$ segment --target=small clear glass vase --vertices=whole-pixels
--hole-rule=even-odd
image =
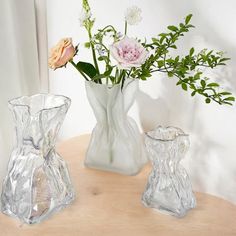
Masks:
[[[180,162],[189,148],[190,143],[188,135],[184,133],[181,129],[173,127],[162,127],[160,126],[155,129],[146,133],[145,142],[148,154],[153,166],[152,172],[150,173],[147,185],[142,197],[143,204],[147,207],[154,208],[171,215],[178,217],[183,217],[189,209],[195,208],[196,202],[192,189],[190,180],[186,171],[180,164]]]
[[[126,79],[123,85],[117,84],[112,86],[104,84],[98,84],[91,81],[86,81],[86,90],[88,99],[91,105],[97,121],[95,128],[93,130],[89,146],[86,155],[85,166],[96,169],[114,172],[127,175],[134,175],[138,173],[147,161],[144,149],[144,143],[136,123],[127,114],[131,106],[133,105],[138,87],[138,80]]]
[[[12,112],[14,119],[16,134],[16,146],[12,152],[8,166],[8,171],[3,183],[1,199],[2,208],[2,212],[8,215],[16,217],[22,221],[29,224],[38,223],[70,203],[74,198],[74,191],[70,179],[66,164],[62,158],[55,152],[55,144],[58,132],[63,122],[65,116],[70,105],[70,99],[64,96],[45,94],[37,94],[30,97],[26,96],[20,97],[9,101],[9,107]]]

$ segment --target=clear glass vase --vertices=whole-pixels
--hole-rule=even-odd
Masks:
[[[12,152],[8,166],[8,171],[3,183],[2,196],[1,194],[2,212],[8,215],[16,217],[28,224],[38,223],[71,202],[74,198],[74,193],[67,168],[66,164],[62,158],[55,152],[55,143],[58,132],[61,126],[70,104],[70,99],[63,96],[44,94],[37,94],[30,97],[25,96],[9,101],[9,107],[12,112],[14,119],[16,134],[16,146]]]
[[[145,142],[148,154],[153,166],[152,172],[149,176],[147,185],[142,197],[142,201],[145,206],[157,209],[163,212],[179,217],[183,217],[189,209],[195,208],[196,202],[188,175],[184,168],[180,164],[181,159],[183,158],[188,149],[190,144],[188,135],[178,128],[172,127],[167,127],[167,128],[159,126],[155,129],[146,133]]]
[[[134,120],[127,116],[128,111],[133,104],[135,99],[135,95],[138,88],[138,81],[136,80],[126,79],[124,85],[118,84],[111,86],[103,84],[98,84],[91,81],[86,81],[85,87],[86,85],[87,96],[96,117],[97,123],[93,130],[89,146],[86,153],[85,166],[92,168],[128,175],[136,175],[147,161],[146,155],[145,155],[142,137]]]

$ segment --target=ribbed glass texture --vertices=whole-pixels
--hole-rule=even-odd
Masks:
[[[163,212],[179,217],[184,216],[188,210],[193,208],[196,206],[196,202],[188,175],[185,169],[181,166],[180,162],[189,148],[190,143],[188,135],[178,128],[172,127],[162,127],[160,126],[155,129],[146,133],[145,143],[147,149],[148,155],[152,162],[153,168],[149,176],[147,185],[142,197],[142,201],[145,206],[157,209]]]
[[[55,144],[58,132],[61,126],[70,104],[70,99],[63,96],[46,94],[37,94],[30,97],[25,96],[9,101],[9,106],[14,118],[16,134],[16,146],[12,152],[8,166],[8,170],[3,185],[1,200],[3,213],[19,218],[22,221],[29,224],[38,223],[71,202],[74,198],[74,193],[65,161],[55,152]]]

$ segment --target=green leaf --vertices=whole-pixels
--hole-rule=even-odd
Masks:
[[[221,62],[226,61],[231,59],[229,58],[222,58],[222,60],[221,58],[219,62]]]
[[[166,40],[166,37],[165,36],[161,36],[160,41],[161,45],[163,42],[165,38]]]
[[[159,68],[160,68],[164,66],[164,61],[162,60],[158,61],[157,62]]]
[[[206,86],[210,87],[219,87],[219,84],[217,83],[211,83]]]
[[[174,59],[170,58],[165,60],[167,61],[166,62],[169,64],[173,64],[174,63]]]
[[[93,78],[97,73],[97,71],[93,65],[89,63],[80,61],[81,62],[78,62],[76,66],[77,66],[78,70],[79,69],[91,78]]]
[[[100,56],[99,58],[98,56],[98,61],[102,61],[107,59],[107,56]]]
[[[192,17],[192,14],[189,14],[185,19],[185,24],[188,24],[190,21]]]
[[[165,37],[169,34],[165,33],[161,33],[162,34],[158,34],[160,35],[158,36]],[[156,38],[151,38],[154,39]]]
[[[195,28],[195,26],[190,24],[189,24],[185,27],[190,28]]]
[[[200,82],[203,88],[205,88],[206,84],[205,80],[201,80]]]
[[[189,54],[191,57],[194,53],[194,50],[193,46],[190,50]]]
[[[233,97],[228,97],[223,100],[225,101],[235,101],[235,98]]]
[[[178,56],[174,59],[176,64],[177,63],[179,62],[179,56]]]
[[[106,78],[107,76],[103,74],[99,74],[99,75],[94,76],[92,79],[96,81],[97,80],[99,80],[103,78]]]
[[[182,84],[182,80],[180,80],[175,84],[178,85]]]
[[[87,47],[89,49],[91,45],[90,42],[86,42],[84,45],[86,49]]]
[[[231,95],[233,93],[227,92],[221,92],[220,94],[225,96],[226,95]]]
[[[211,101],[211,99],[210,98],[206,98],[205,101],[208,105]]]
[[[208,57],[212,54],[213,50],[209,51],[206,55]]]
[[[194,96],[196,93],[196,91],[193,91],[191,94],[191,96]]]
[[[190,84],[190,88],[194,90],[196,90],[196,86],[194,84]]]
[[[181,85],[183,90],[187,91],[187,84],[183,83]]]
[[[83,7],[87,13],[88,12],[90,11],[90,7],[88,1],[87,0],[83,0]]]
[[[158,42],[158,39],[154,38],[152,38],[153,43],[154,42]]]
[[[196,80],[200,79],[200,77],[202,73],[203,72],[197,72],[194,76],[194,80]]]
[[[171,25],[167,27],[169,30],[174,31],[178,31],[178,28],[176,27],[177,26]]]
[[[106,71],[105,71],[104,75],[107,77],[108,76],[111,74],[113,68],[111,67]]]
[[[177,46],[175,45],[171,45],[170,48],[178,49],[177,48]]]

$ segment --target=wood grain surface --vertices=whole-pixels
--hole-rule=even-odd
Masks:
[[[37,225],[30,225],[22,224],[16,219],[0,214],[0,236],[105,236],[181,236],[236,236],[236,206],[222,199],[209,195],[201,193],[196,193],[197,201],[197,208],[191,211],[184,218],[179,219],[166,215],[161,214],[157,211],[143,207],[140,200],[143,191],[150,171],[150,166],[146,166],[139,175],[130,177],[116,174],[88,169],[83,166],[83,162],[90,135],[78,136],[58,145],[57,150],[67,162],[73,183],[77,194],[76,199],[70,206],[52,216],[51,218]]]

